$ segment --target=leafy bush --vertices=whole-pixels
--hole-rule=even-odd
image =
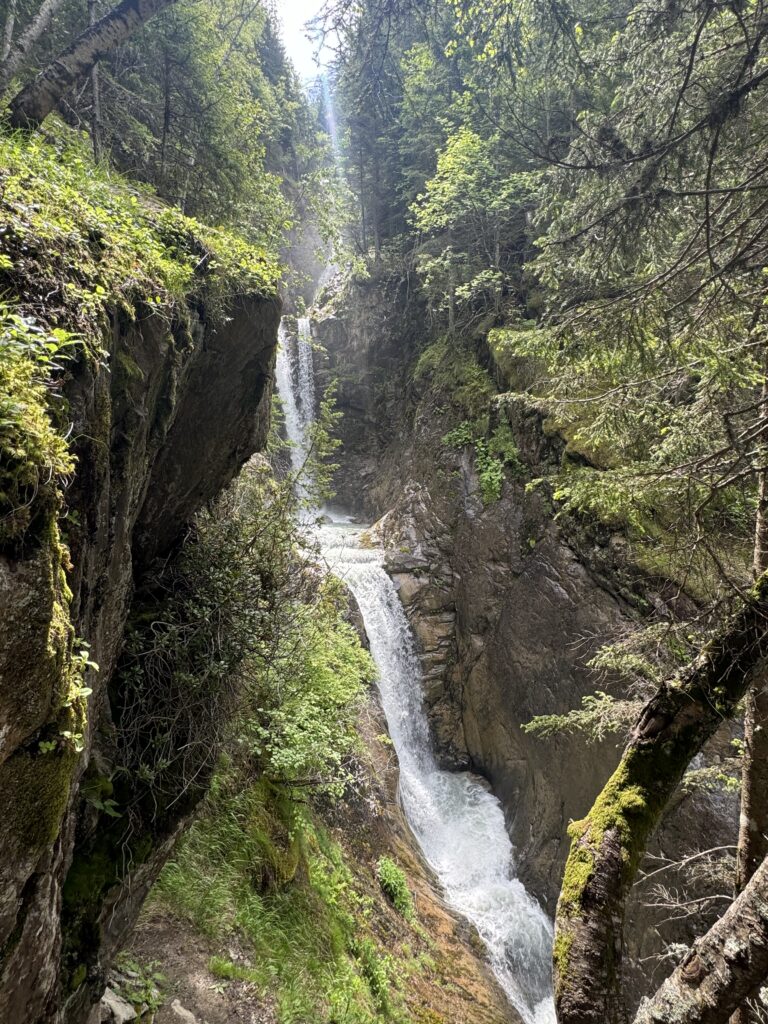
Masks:
[[[167,987],[167,977],[160,972],[158,963],[141,963],[123,953],[119,955],[116,962],[117,980],[113,978],[111,983],[121,997],[138,1010],[151,1015],[158,1011],[164,1002],[164,991]]]
[[[5,544],[22,536],[41,512],[52,510],[58,501],[58,489],[61,481],[75,469],[66,441],[54,425],[51,408],[55,393],[50,384],[51,377],[75,348],[78,340],[61,330],[48,331],[31,318],[23,316],[4,303],[0,303],[0,475],[0,544]]]
[[[475,430],[472,424],[467,421],[463,421],[459,426],[445,434],[442,439],[444,445],[452,449],[460,449],[475,442]]]
[[[398,912],[407,920],[412,920],[414,916],[414,908],[412,895],[408,886],[406,875],[400,867],[389,857],[381,857],[377,865],[377,877],[382,890]]]
[[[218,504],[198,517],[195,534],[179,562],[155,579],[150,602],[135,616],[118,672],[118,713],[124,770],[150,788],[154,799],[169,798],[214,766],[224,745],[248,773],[258,769],[268,780],[287,789],[320,790],[337,797],[351,778],[358,742],[354,726],[359,702],[374,666],[346,618],[349,599],[340,583],[320,572],[316,552],[298,526],[291,478],[276,481],[267,461],[256,459]],[[325,455],[321,444],[314,456],[319,459]]]
[[[490,402],[496,392],[490,376],[479,364],[473,353],[454,339],[443,337],[426,348],[421,354],[412,371],[412,379],[417,385],[429,382],[441,401],[446,401],[455,409],[459,416],[470,419],[478,418],[486,413]]]
[[[479,480],[481,497],[484,505],[490,505],[501,497],[506,468],[512,469],[515,474],[522,472],[523,468],[519,458],[519,453],[510,426],[505,423],[498,425],[489,437],[483,436],[481,424],[464,421],[442,437],[443,443],[449,448],[460,449],[469,445],[474,445],[475,465]]]

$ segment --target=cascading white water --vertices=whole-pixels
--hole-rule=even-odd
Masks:
[[[315,391],[310,318],[299,318],[298,322],[298,335],[294,349],[289,335],[281,323],[275,373],[278,392],[282,402],[287,436],[291,445],[290,454],[292,472],[298,477],[297,486],[300,497],[306,497],[306,489],[301,476],[309,451],[309,429],[315,416]]]
[[[411,630],[393,583],[383,567],[383,551],[359,546],[360,529],[335,523],[319,528],[319,542],[331,569],[348,584],[360,607],[377,667],[383,707],[400,765],[400,791],[404,811],[425,857],[442,884],[447,902],[472,922],[488,948],[491,964],[511,1003],[529,1024],[543,1024],[555,1020],[551,989],[552,926],[543,911],[514,876],[513,850],[499,802],[477,778],[465,773],[451,773],[438,769],[432,752],[427,721],[422,702],[419,662],[415,652]]]
[[[313,354],[311,335],[311,323],[309,318],[298,318],[298,378],[300,402],[302,417],[306,429],[314,419],[315,403],[315,388]]]
[[[448,903],[475,925],[488,950],[491,965],[510,1002],[528,1024],[554,1024],[555,1015],[551,989],[552,926],[548,918],[514,875],[513,851],[499,802],[479,779],[466,773],[451,773],[439,769],[434,756],[422,696],[420,667],[410,627],[393,583],[384,568],[384,552],[360,544],[361,528],[353,525],[347,516],[325,515],[334,522],[317,528],[317,538],[331,570],[345,581],[358,601],[379,673],[379,688],[389,730],[400,763],[400,792],[405,815],[425,857],[441,883]],[[286,427],[295,452],[306,451],[306,424],[298,411],[314,407],[314,382],[285,370],[277,375],[286,413]],[[296,396],[295,381],[304,389]]]

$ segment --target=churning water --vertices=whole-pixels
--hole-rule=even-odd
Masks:
[[[405,815],[426,859],[441,882],[447,903],[473,923],[486,946],[492,968],[513,1006],[528,1024],[554,1024],[555,1015],[551,989],[552,928],[549,919],[514,874],[514,854],[499,801],[473,775],[440,771],[435,760],[422,699],[420,666],[410,627],[395,588],[384,568],[384,551],[361,545],[361,528],[354,526],[346,516],[329,514],[316,535],[331,570],[346,582],[359,604],[379,674],[379,687],[390,734],[400,763],[400,792]],[[282,392],[288,434],[296,452],[306,451],[306,423],[297,410],[312,408],[309,390],[298,397]],[[278,374],[278,387],[293,390],[302,379],[300,371]]]

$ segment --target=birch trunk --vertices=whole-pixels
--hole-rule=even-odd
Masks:
[[[44,0],[37,14],[27,28],[21,35],[13,48],[9,44],[8,52],[3,58],[2,66],[0,70],[0,93],[4,93],[13,79],[21,69],[28,55],[34,46],[48,29],[56,12],[63,4],[63,0]],[[15,9],[17,5],[14,1],[13,8]]]
[[[98,62],[91,69],[90,78],[92,101],[92,119],[91,128],[94,159],[98,162],[101,157],[102,150],[101,141],[101,107],[100,84]],[[89,20],[90,27],[95,25],[97,20],[96,13],[96,0],[88,0]]]
[[[768,860],[764,860],[742,893],[704,937],[697,942],[687,957],[661,987],[653,998],[644,1002],[635,1018],[634,1024],[722,1024],[753,995],[768,976]]]
[[[8,7],[3,29],[2,43],[0,47],[0,61],[4,64],[10,55],[15,27],[17,4],[16,0],[9,0]]]
[[[10,125],[16,128],[35,128],[41,124],[69,89],[85,79],[97,62],[128,38],[149,19],[171,4],[176,0],[124,0],[118,6],[88,29],[66,49],[45,69],[16,95],[10,105]]]

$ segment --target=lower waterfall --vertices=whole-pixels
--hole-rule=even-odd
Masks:
[[[405,815],[424,856],[440,881],[447,904],[471,922],[487,947],[490,963],[505,993],[526,1024],[555,1024],[551,977],[552,925],[543,910],[514,875],[514,851],[506,829],[502,806],[481,781],[469,774],[439,770],[435,759],[422,698],[421,671],[411,630],[393,582],[384,569],[384,551],[361,544],[362,527],[354,525],[348,517],[324,511],[324,524],[316,529],[316,538],[331,571],[345,581],[359,605],[378,672],[381,701],[400,766],[400,794]],[[278,383],[286,413],[286,425],[295,468],[306,450],[306,421],[292,410],[312,408],[310,394],[297,395],[296,388],[306,386],[308,361],[290,360],[286,343]]]

